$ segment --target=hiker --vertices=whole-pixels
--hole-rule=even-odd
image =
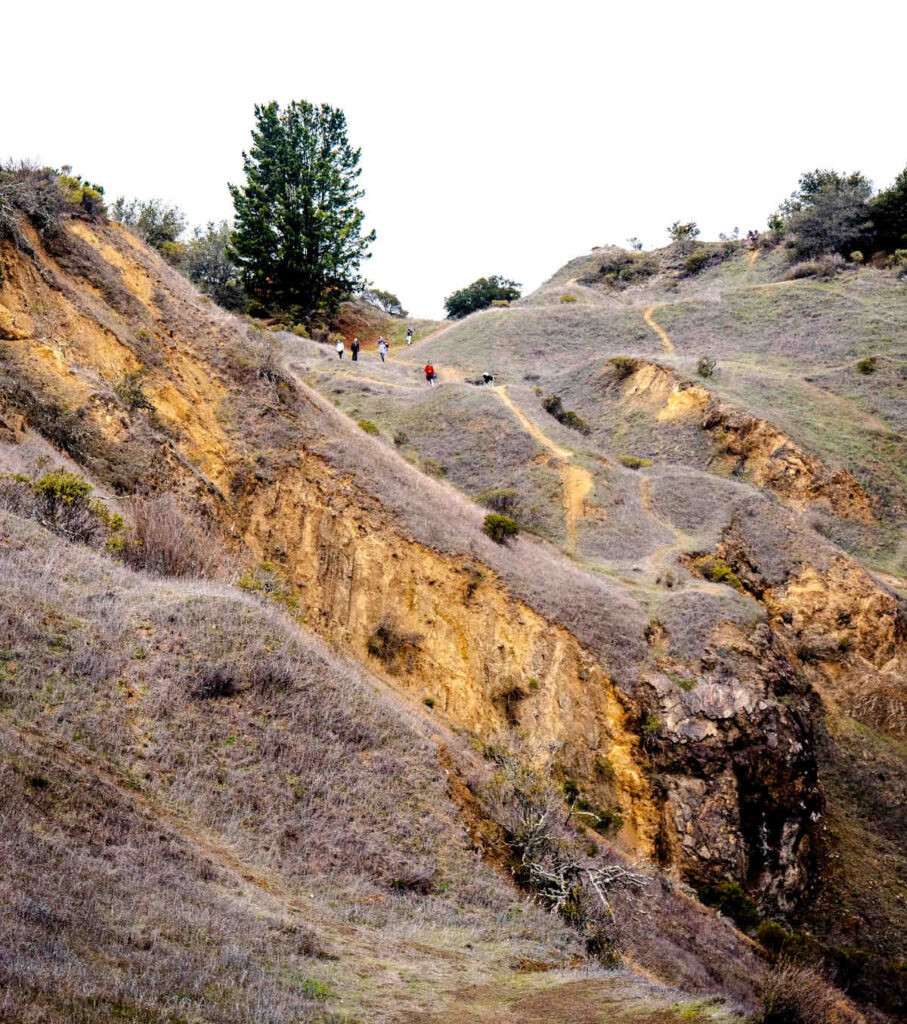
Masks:
[[[409,346],[412,344],[413,338],[414,333],[412,328],[408,326],[406,333],[406,345]]]
[[[378,351],[381,358],[382,363],[384,363],[386,356],[388,352],[388,346],[386,341],[383,336],[379,336],[378,347]]]
[[[429,363],[427,363],[424,368],[424,370],[427,382],[433,387],[433,382],[435,378],[435,374],[434,367]]]
[[[351,346],[351,355],[352,361],[357,362],[358,360],[358,355],[360,348],[360,344],[357,337],[356,339],[355,336]]]
[[[341,337],[337,340],[335,348],[338,355],[338,358],[342,360],[344,352],[344,339]]]

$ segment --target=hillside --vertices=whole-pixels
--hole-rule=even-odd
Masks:
[[[859,304],[847,345],[822,357],[833,372],[814,389],[785,350],[785,400],[742,402],[747,373],[772,364],[771,328],[738,334],[724,308],[779,274],[770,254],[751,262],[742,251],[672,289],[664,271],[620,294],[594,279],[599,255],[570,265],[532,298],[440,330],[382,364],[368,351],[354,367],[313,341],[251,328],[205,301],[174,271],[117,225],[75,218],[42,235],[23,217],[17,241],[2,242],[0,468],[15,475],[4,493],[3,782],[27,843],[8,831],[5,926],[17,955],[2,963],[9,1019],[101,1020],[118,1008],[135,1019],[345,1019],[400,1020],[594,1019],[617,1001],[627,1020],[719,1019],[752,1009],[763,968],[752,943],[690,895],[737,882],[767,915],[813,932],[819,952],[850,946],[847,983],[859,998],[897,1009],[896,961],[903,957],[904,619],[899,605],[901,448],[895,420],[901,284],[867,271],[823,285],[800,281],[765,289],[769,296],[837,289],[838,314],[818,300],[806,346]],[[624,969],[602,971],[582,934],[515,889],[507,827],[490,793],[511,748],[597,822],[597,831],[571,824],[591,856],[645,865],[640,908],[622,908]],[[214,583],[133,572],[102,550],[51,535],[25,497],[41,473],[60,464],[77,471],[133,523],[137,496],[176,495],[189,518],[176,528],[229,548],[241,567]],[[517,490],[520,518],[532,533],[503,548],[483,534],[480,491]],[[892,368],[891,392],[849,395],[845,360],[872,355]],[[834,425],[823,448],[789,411],[807,391]],[[590,425],[582,436],[545,414],[539,399],[555,392]],[[706,329],[719,372],[688,387]],[[672,319],[701,306],[717,319],[685,328]],[[495,390],[461,383],[487,367],[500,375]],[[429,357],[441,373],[438,388],[426,389],[418,368]],[[795,313],[759,307],[751,316],[770,325]],[[137,886],[148,905],[137,923],[127,901]],[[181,892],[182,929],[173,927],[171,892]],[[635,471],[620,464],[621,454],[653,461]],[[691,1002],[692,994],[724,996],[728,1003]]]

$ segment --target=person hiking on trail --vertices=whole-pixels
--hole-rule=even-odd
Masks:
[[[351,345],[351,355],[352,361],[357,362],[358,360],[358,354],[360,350],[360,344],[358,338],[354,338],[354,339]]]
[[[335,349],[338,355],[338,358],[342,360],[344,352],[344,341],[342,337],[336,341]]]
[[[435,378],[435,374],[434,367],[429,363],[427,363],[424,368],[424,370],[427,382],[433,387],[433,382]]]
[[[409,346],[412,344],[413,338],[414,333],[412,328],[408,326],[406,333],[406,345]]]
[[[379,337],[378,346],[378,351],[381,358],[382,363],[385,362],[385,359],[388,353],[388,346],[386,341],[383,337]]]

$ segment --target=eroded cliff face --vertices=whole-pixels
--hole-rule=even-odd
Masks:
[[[820,507],[841,518],[869,524],[874,519],[870,497],[845,470],[831,470],[817,458],[803,451],[772,423],[749,415],[720,399],[701,384],[686,380],[672,370],[644,360],[634,360],[634,369],[623,381],[621,393],[626,404],[649,407],[659,422],[693,418],[707,434],[714,448],[714,460],[728,463],[729,469],[750,479],[758,486],[769,491],[790,507],[800,510],[813,506]]]
[[[419,701],[430,697],[451,722],[486,740],[515,727],[533,743],[557,748],[556,762],[605,808],[619,809],[627,822],[624,838],[646,854],[652,851],[658,820],[638,738],[631,727],[632,705],[614,685],[607,670],[569,633],[510,595],[493,573],[470,559],[442,554],[399,535],[380,506],[365,505],[352,482],[345,482],[317,456],[302,455],[302,465],[271,486],[257,489],[246,501],[244,539],[257,556],[284,565],[300,597],[302,620]],[[390,643],[376,647],[380,626],[389,634]]]
[[[738,626],[716,619],[706,644],[693,660],[673,661],[650,644],[649,659],[637,666],[637,684],[616,686],[611,668],[567,631],[512,595],[495,573],[466,555],[448,555],[411,539],[390,509],[310,450],[293,404],[305,400],[290,387],[280,400],[252,410],[242,386],[224,370],[222,351],[241,327],[215,315],[188,287],[172,280],[154,256],[117,228],[79,224],[75,238],[113,273],[112,284],[96,266],[91,275],[108,289],[109,296],[59,265],[34,236],[38,265],[7,251],[0,328],[34,381],[96,427],[110,451],[143,451],[167,470],[142,479],[180,488],[207,507],[259,560],[276,562],[293,584],[305,624],[357,658],[415,702],[430,696],[452,724],[488,741],[504,729],[516,729],[531,745],[555,744],[560,769],[579,781],[592,804],[624,815],[623,840],[695,882],[731,878],[748,881],[769,900],[787,906],[807,887],[813,845],[812,828],[819,801],[806,706],[796,662],[768,625]],[[830,615],[844,615],[850,579],[838,582],[840,609],[824,597],[807,613],[806,584],[793,570],[762,590],[771,620],[783,617],[790,601],[820,629]],[[655,364],[641,370],[636,384],[659,398],[664,417],[706,416],[711,399],[699,386],[685,386]],[[121,405],[114,384],[141,367],[157,421],[151,441],[142,432],[141,415]],[[5,441],[21,438],[27,416],[13,402],[0,413]],[[753,446],[748,458],[792,465],[769,441]],[[276,469],[259,469],[239,488],[236,476],[265,450]],[[853,627],[866,632],[866,655],[878,647],[870,606]],[[809,476],[809,466],[780,476]],[[92,455],[92,472],[108,472]],[[811,493],[797,484],[788,494]]]

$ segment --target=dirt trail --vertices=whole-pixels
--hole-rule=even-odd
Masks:
[[[752,266],[755,262],[758,257],[759,253],[759,249],[752,249],[747,253],[746,257],[749,265]]]
[[[671,355],[676,354],[676,349],[665,330],[652,319],[652,315],[657,306],[649,306],[644,311],[644,319],[647,325],[658,335],[665,353]]]
[[[507,394],[504,385],[492,389],[508,409],[512,411],[526,431],[551,453],[546,462],[553,458],[558,460],[563,485],[565,517],[567,532],[567,551],[575,555],[578,524],[584,513],[585,500],[594,487],[593,477],[587,470],[571,462],[574,456],[573,452],[557,444],[545,435],[512,401]]]

